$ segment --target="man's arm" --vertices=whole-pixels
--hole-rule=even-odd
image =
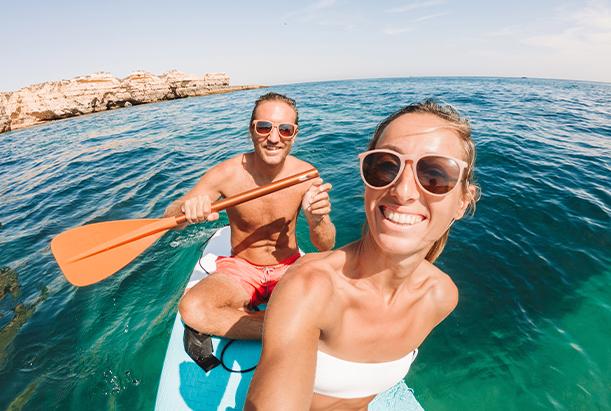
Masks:
[[[330,218],[329,215],[325,215],[320,219],[312,221],[308,220],[309,226],[310,239],[313,245],[320,251],[327,251],[332,249],[335,245],[335,240],[336,232],[335,227]]]
[[[222,193],[221,189],[222,183],[230,177],[229,173],[231,169],[227,163],[232,160],[228,160],[215,166],[206,172],[192,189],[181,197],[170,204],[165,210],[164,217],[177,216],[185,214],[189,223],[196,223],[204,221],[212,221],[218,219],[218,213],[211,213],[211,204],[220,197]]]
[[[334,247],[336,232],[335,227],[330,218],[331,205],[328,193],[331,188],[331,184],[327,183],[323,184],[323,179],[314,179],[312,184],[304,195],[302,202],[302,208],[307,221],[309,225],[310,239],[313,245],[320,251],[325,251],[330,250]]]

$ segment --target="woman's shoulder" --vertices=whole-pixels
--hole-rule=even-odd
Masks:
[[[322,304],[332,299],[336,288],[337,274],[341,269],[345,260],[345,253],[339,249],[325,252],[311,253],[305,255],[300,258],[288,269],[279,282],[274,292],[286,293],[290,293],[294,295],[299,295],[301,301],[317,304]]]
[[[310,287],[316,287],[317,290],[321,291],[332,288],[333,284],[333,277],[341,266],[343,253],[339,250],[333,250],[324,252],[312,253],[307,254],[298,259],[296,263],[287,271],[282,280],[284,282],[288,282]]]
[[[423,275],[427,284],[426,297],[436,313],[440,321],[447,317],[457,306],[459,297],[458,288],[449,275],[431,263],[425,260],[423,270]]]
[[[274,289],[268,304],[268,313],[265,320],[284,322],[286,318],[290,318],[293,323],[304,327],[311,326],[322,329],[332,320],[335,312],[334,284],[333,279],[335,267],[336,251],[308,254],[300,258],[284,274]]]

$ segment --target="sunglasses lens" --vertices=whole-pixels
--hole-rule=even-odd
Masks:
[[[454,160],[449,158],[434,156],[428,156],[420,159],[417,164],[417,173],[418,179],[423,188],[433,194],[445,194],[452,190],[456,185],[460,176],[460,165]]]
[[[366,183],[374,187],[384,187],[392,183],[398,174],[401,168],[401,159],[392,153],[380,152],[375,152],[369,154],[363,158],[362,165],[362,172]]]
[[[291,124],[279,124],[278,129],[279,134],[283,137],[292,137],[295,133],[295,127]]]
[[[273,125],[271,122],[267,121],[257,121],[255,124],[255,132],[260,135],[267,135],[271,133]]]

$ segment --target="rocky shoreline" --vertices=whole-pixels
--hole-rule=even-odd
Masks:
[[[41,124],[49,121],[136,105],[188,97],[199,96],[266,87],[257,85],[241,86],[229,86],[229,75],[222,73],[208,73],[202,76],[194,76],[176,70],[172,70],[159,76],[143,71],[137,71],[122,79],[115,77],[111,73],[101,72],[68,80],[46,82],[25,87],[14,92],[0,93],[0,133]]]

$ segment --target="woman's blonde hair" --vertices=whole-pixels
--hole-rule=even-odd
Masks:
[[[468,164],[463,177],[463,196],[467,197],[469,203],[466,210],[471,213],[475,212],[476,203],[479,198],[480,191],[474,181],[474,168],[476,155],[476,151],[474,143],[471,137],[471,127],[468,119],[461,116],[459,112],[451,105],[439,103],[432,99],[427,99],[421,102],[408,105],[395,112],[382,121],[377,127],[373,137],[368,146],[368,150],[374,150],[386,127],[394,120],[406,114],[413,113],[426,113],[434,115],[446,121],[451,124],[453,129],[455,129],[463,144],[465,160]],[[449,234],[450,228],[449,226],[445,233],[436,241],[428,252],[426,258],[429,262],[434,262],[442,252],[447,242]],[[469,186],[475,186],[475,196],[469,190]]]

